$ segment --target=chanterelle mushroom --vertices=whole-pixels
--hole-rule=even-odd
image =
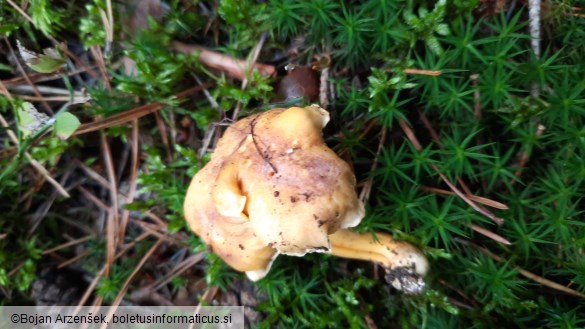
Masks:
[[[379,234],[379,242],[374,241],[371,235],[360,235],[345,229],[358,225],[364,215],[364,207],[355,194],[355,178],[348,164],[338,157],[324,142],[321,131],[329,120],[328,112],[315,105],[304,108],[275,109],[243,119],[230,126],[218,143],[210,162],[193,178],[185,199],[185,216],[191,228],[225,261],[236,270],[245,271],[251,279],[258,280],[268,272],[274,258],[279,254],[301,256],[309,252],[324,252],[346,257],[379,262],[389,270],[398,270],[399,277],[390,277],[389,282],[399,289],[414,292],[422,286],[418,278],[425,275],[428,267],[427,261],[419,251],[407,243],[394,241],[389,235]],[[409,275],[417,282],[414,288],[404,282]]]

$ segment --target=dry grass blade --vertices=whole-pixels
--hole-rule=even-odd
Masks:
[[[78,189],[83,195],[86,198],[95,205],[103,211],[107,212],[107,210],[108,212],[110,207],[108,207],[101,199],[97,197],[92,193],[83,187],[79,185]]]
[[[118,206],[118,192],[112,156],[109,144],[106,135],[102,132],[100,135],[100,139],[102,150],[102,154],[108,178],[110,188],[109,189],[110,199],[111,205],[107,215],[106,234],[106,266],[107,264],[105,275],[108,275],[113,261],[117,244],[117,231],[119,219]]]
[[[402,70],[407,74],[417,75],[436,76],[441,76],[443,72],[439,70],[427,70],[410,68],[406,68]],[[389,72],[393,72],[395,70],[391,68],[390,68],[385,71]]]
[[[530,272],[519,267],[516,267],[519,273],[528,278],[543,285],[547,286],[553,289],[564,292],[571,295],[582,298],[585,298],[585,294],[581,293],[577,291],[547,279]]]
[[[522,150],[519,156],[519,162],[517,166],[516,167],[518,168],[515,174],[516,178],[521,176],[528,161],[530,156],[529,152],[525,149],[526,150]],[[538,124],[536,133],[535,134],[535,138],[538,139],[541,137],[546,128],[543,124]],[[517,182],[513,180],[511,184],[515,184]]]
[[[569,294],[573,296],[581,298],[585,298],[585,294],[582,293],[537,275],[529,271],[525,270],[520,267],[516,266],[516,270],[522,275],[536,282],[546,286],[553,289]],[[493,259],[498,262],[502,262],[505,260],[503,258],[493,253],[486,248],[477,245],[469,241],[459,238],[455,238],[456,241],[462,244],[473,247],[480,251],[483,254]]]
[[[41,255],[46,255],[62,249],[66,248],[82,243],[91,239],[94,238],[94,235],[87,235],[85,237],[73,240],[63,244],[57,246],[50,249],[44,250]]]
[[[84,294],[78,303],[75,313],[79,312],[80,307],[84,306],[91,295],[92,292],[95,288],[99,282],[99,279],[104,275],[106,268],[105,264],[101,269],[96,275],[84,293]],[[141,236],[136,237],[133,241],[126,245],[124,249],[119,252],[115,257],[115,260],[122,256],[128,251],[137,243],[141,241],[150,236],[150,233],[146,232],[139,235]]]
[[[53,87],[43,86],[36,86],[36,89],[44,95],[53,95],[70,96],[72,92],[74,97],[84,97],[85,93],[78,91],[74,91],[70,92],[70,91],[66,89]],[[34,89],[30,86],[26,85],[18,85],[9,89],[13,92],[18,92],[25,93],[29,94],[34,93]]]
[[[473,299],[468,296],[460,289],[442,279],[438,279],[438,282],[450,289],[454,291],[460,296],[465,299],[465,300],[471,304],[473,304],[473,307],[477,307],[478,305],[478,303]]]
[[[408,74],[421,75],[434,76],[438,76],[442,75],[443,72],[439,70],[428,70],[416,69],[412,69],[406,68],[408,69],[404,69],[404,72]]]
[[[129,287],[130,283],[131,283],[135,276],[160,245],[162,242],[162,240],[158,240],[149,250],[142,258],[133,271],[124,283],[113,303],[111,304],[110,308],[106,317],[109,319],[115,312],[117,308],[120,304]],[[108,323],[105,323],[99,328],[104,329],[108,327]]]
[[[78,303],[77,307],[74,313],[77,313],[80,309],[80,307],[84,306],[91,295],[91,294],[99,282],[99,280],[103,275],[105,271],[106,266],[103,266],[101,270],[97,273],[80,299]]]
[[[58,264],[57,268],[60,269],[70,265],[82,259],[88,255],[90,254],[90,250],[86,250],[80,253],[76,256],[70,259],[59,264]]]
[[[44,96],[40,97],[23,95],[17,95],[19,94],[15,95],[15,96],[26,101],[37,102],[67,102],[71,101],[71,98],[67,96],[58,96],[48,97]],[[88,99],[87,97],[74,97],[71,103],[74,104],[78,104],[85,103],[89,100]]]
[[[499,225],[503,224],[504,220],[501,218],[496,216],[487,209],[477,205],[470,199],[468,198],[455,187],[440,171],[436,164],[432,164],[433,169],[437,172],[445,183],[459,196],[475,210],[487,217]],[[422,111],[419,111],[419,115],[421,120],[431,135],[433,139],[441,149],[443,148],[439,136],[426,116]],[[457,178],[457,182],[461,185],[464,190],[465,194],[472,195],[470,190],[465,183],[461,178]],[[405,123],[405,127],[410,130],[410,127]],[[414,136],[414,132],[412,135]]]
[[[54,74],[38,73],[34,73],[28,75],[29,79],[35,83],[55,80],[62,79],[64,75],[71,77],[78,74],[87,72],[89,68],[85,67],[87,68],[78,69],[67,72],[65,74],[61,73]],[[10,90],[17,88],[25,83],[27,81],[22,77],[17,77],[6,80],[0,81]]]
[[[168,225],[167,226],[167,222],[152,212],[151,211],[147,211],[146,214],[147,217],[155,222],[160,227],[166,229]]]
[[[87,176],[88,176],[103,187],[107,189],[109,189],[110,188],[109,183],[105,178],[91,168],[89,167],[84,163],[78,160],[75,160],[77,164],[77,166],[83,170]]]
[[[168,283],[174,278],[198,263],[204,258],[205,254],[204,251],[196,254],[192,255],[178,264],[168,273],[163,277],[158,280],[149,286],[155,289],[153,290],[158,290]]]
[[[170,140],[169,142],[167,127],[163,119],[159,113],[160,112],[154,112],[155,119],[159,132],[162,141],[165,149],[167,160],[168,162],[172,162],[172,154]]]
[[[206,305],[211,305],[211,303],[213,299],[217,293],[220,287],[216,286],[211,286],[213,287],[208,287],[202,297],[194,312],[194,314],[198,314],[203,303],[204,301]],[[195,324],[193,323],[187,328],[189,329],[193,329],[195,328]]]
[[[17,153],[18,151],[16,147],[14,146],[10,146],[0,150],[0,159],[4,159],[14,157]],[[5,121],[1,119],[0,119],[0,120]]]
[[[248,84],[248,78],[253,71],[256,67],[256,62],[266,39],[266,32],[264,32],[260,38],[260,39],[252,51],[251,54],[249,63],[247,62],[244,68],[244,78],[241,84],[241,90],[245,90]],[[234,110],[232,117],[232,121],[236,121],[239,115],[239,113],[242,104],[241,101],[238,101]],[[274,75],[276,70],[272,67],[268,75]]]
[[[204,293],[200,300],[199,304],[197,306],[198,308],[202,306],[204,305],[202,304],[208,305],[212,305],[212,302],[220,287],[216,286],[212,286],[207,288]]]
[[[485,216],[489,218],[497,224],[500,225],[505,221],[501,218],[496,216],[483,207],[478,206],[475,202],[471,200],[453,184],[449,180],[440,170],[438,166],[434,164],[431,164],[433,169],[437,172],[440,177],[449,187],[452,191],[475,210]],[[399,123],[401,127],[407,136],[409,140],[415,147],[419,151],[423,149],[420,143],[411,128],[404,120],[400,119]]]
[[[142,117],[157,111],[168,105],[161,103],[155,103],[151,104],[143,105],[133,109],[104,118],[98,119],[92,122],[80,125],[79,129],[73,134],[75,136],[101,130],[110,127],[130,122],[134,120]],[[184,98],[203,89],[212,86],[212,84],[203,84],[205,85],[195,86],[175,95],[179,99]]]
[[[7,4],[8,3],[22,16],[28,21],[32,24],[34,24],[34,22],[32,18],[19,6],[11,0],[7,0]]]
[[[64,187],[55,180],[48,171],[48,170],[43,167],[37,160],[33,159],[31,155],[27,152],[25,152],[25,156],[30,163],[37,171],[43,175],[46,180],[58,191],[60,195],[66,198],[67,198],[71,197]]]
[[[157,230],[166,229],[166,227],[155,226],[151,224],[141,221],[130,219],[131,222],[140,226],[141,228],[160,239],[165,241],[170,244],[183,248],[186,245],[179,239],[177,239],[164,233],[160,232]]]
[[[142,258],[124,283],[117,296],[111,306],[115,308],[119,305],[135,275],[136,275],[160,245],[162,244],[163,240],[159,239],[148,251]]]
[[[467,196],[469,199],[493,208],[504,210],[509,210],[508,206],[499,202],[483,197],[467,194]],[[432,193],[447,195],[454,195],[455,193],[451,191],[446,190],[432,187],[422,186],[421,185],[420,190]]]
[[[507,245],[511,245],[511,242],[503,237],[486,229],[476,225],[472,224],[467,224],[472,230],[494,240],[495,241]],[[508,209],[508,207],[495,201],[480,197],[468,194],[467,196],[469,199],[479,203],[482,203],[500,209]],[[423,186],[420,189],[428,192],[446,195],[455,195],[455,193],[453,192],[441,189]]]
[[[138,120],[134,120],[132,123],[133,127],[132,131],[131,144],[131,171],[129,180],[130,186],[126,199],[126,203],[133,203],[137,188],[138,171],[139,155],[139,146],[138,142],[139,136],[139,129]],[[120,223],[119,236],[119,242],[122,242],[124,238],[128,221],[130,214],[130,210],[123,210]]]
[[[378,327],[375,323],[373,319],[370,314],[367,314],[364,318],[367,325],[369,329],[378,329]]]
[[[487,217],[496,223],[496,224],[501,225],[505,222],[503,219],[494,215],[490,212],[484,208],[479,206],[471,200],[462,192],[454,185],[450,182],[446,176],[440,172],[440,170],[437,166],[433,164],[433,167],[437,172],[441,178],[458,196],[475,210],[481,214]]]
[[[216,124],[211,124],[208,128],[203,139],[201,148],[199,149],[197,153],[198,159],[201,159],[205,154],[209,148],[210,145],[213,137],[215,135],[218,125]]]
[[[93,46],[89,48],[95,60],[97,66],[101,75],[106,88],[109,91],[111,91],[111,85],[104,58],[100,47],[96,46]]]
[[[511,245],[512,243],[508,240],[501,236],[486,229],[481,227],[474,224],[468,224],[467,226],[469,227],[476,232],[481,234],[497,242],[507,245]]]
[[[387,128],[383,127],[380,137],[380,140],[372,166],[370,169],[370,172],[374,172],[377,168],[378,164],[379,164],[377,160],[379,157],[383,148],[384,143],[386,139],[387,132]],[[365,183],[360,193],[359,198],[364,204],[366,204],[370,196],[371,191],[373,186],[373,179],[369,178]]]

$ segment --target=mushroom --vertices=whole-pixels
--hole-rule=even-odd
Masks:
[[[337,156],[324,142],[321,130],[329,120],[329,113],[315,104],[304,108],[297,107],[275,109],[245,118],[231,125],[219,141],[209,163],[196,174],[189,187],[184,203],[185,217],[192,230],[217,254],[234,269],[245,272],[250,279],[259,280],[267,274],[274,259],[280,254],[302,256],[309,252],[329,253],[343,257],[379,262],[393,274],[386,276],[392,285],[405,291],[415,292],[423,286],[421,277],[426,274],[428,267],[426,259],[417,249],[407,243],[394,241],[390,235],[378,233],[376,241],[371,235],[355,233],[347,229],[359,224],[365,213],[364,206],[355,193],[355,177],[349,165]]]
[[[292,64],[288,64],[285,68],[287,71],[287,75],[283,77],[277,85],[276,92],[279,101],[295,98],[302,97],[309,101],[316,101],[319,97],[319,80],[317,74],[317,72],[310,67],[304,66],[296,66]]]

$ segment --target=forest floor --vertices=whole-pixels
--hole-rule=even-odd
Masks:
[[[6,0],[0,4],[0,305],[244,305],[250,327],[453,328],[585,328],[585,9],[585,1],[476,0],[472,1],[305,0],[235,1],[134,0],[120,3],[109,0]],[[384,282],[384,270],[376,264],[339,259],[325,254],[278,258],[267,277],[254,284],[228,266],[189,229],[183,217],[183,202],[190,179],[209,159],[221,135],[233,121],[267,109],[319,103],[332,117],[323,134],[328,145],[355,170],[359,198],[366,204],[366,214],[357,232],[387,232],[420,248],[431,264],[423,293],[406,295]]]

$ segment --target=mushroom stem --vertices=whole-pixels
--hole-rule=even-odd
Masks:
[[[341,229],[329,236],[331,244],[331,254],[339,257],[369,261],[380,263],[387,271],[386,280],[396,288],[413,294],[421,292],[424,286],[422,279],[426,274],[428,270],[428,262],[422,253],[409,243],[394,240],[391,235],[384,233],[376,233],[377,241],[373,235],[368,233],[364,234],[356,233],[346,229]]]

